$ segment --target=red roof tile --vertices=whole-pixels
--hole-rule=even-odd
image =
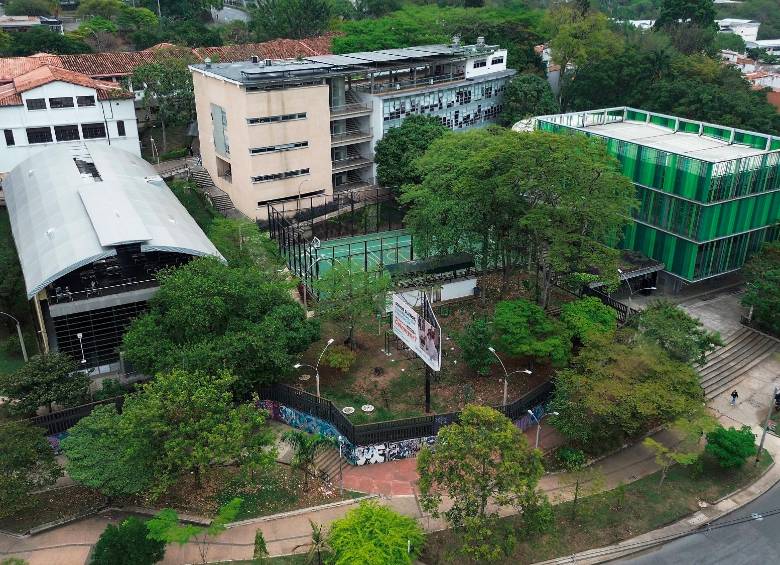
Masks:
[[[15,77],[30,71],[46,64],[61,65],[60,56],[52,55],[47,56],[23,57],[14,57],[0,58],[0,84],[10,82]]]
[[[95,89],[99,99],[126,98],[134,96],[116,84],[93,79],[85,75],[51,65],[44,65],[28,72],[15,77],[13,81],[0,87],[0,105],[4,106],[15,105],[20,105],[22,102],[20,94],[27,91],[52,82],[60,81]]]
[[[214,62],[233,62],[250,60],[253,55],[263,59],[286,59],[327,54],[331,53],[332,34],[318,37],[297,40],[287,39],[280,39],[267,42],[231,45],[216,47],[204,47],[192,49],[201,61],[210,57]]]

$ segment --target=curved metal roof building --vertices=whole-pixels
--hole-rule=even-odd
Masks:
[[[175,252],[196,256],[213,256],[224,259],[150,164],[138,157],[122,150],[94,143],[85,143],[77,147],[54,146],[22,162],[7,175],[3,184],[13,235],[23,271],[28,299],[32,298],[49,284],[79,268],[115,254],[117,245],[138,244],[142,252],[153,251]]]

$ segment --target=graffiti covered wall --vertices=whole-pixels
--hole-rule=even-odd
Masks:
[[[410,458],[416,456],[423,446],[434,446],[436,439],[436,435],[399,441],[375,444],[366,446],[355,446],[342,437],[341,441],[343,455],[350,464],[360,466]],[[310,433],[317,433],[336,438],[341,437],[340,432],[331,423],[301,411],[287,407],[275,401],[267,400],[261,400],[258,406],[267,411],[272,419],[282,422],[294,428],[306,431]],[[514,422],[522,432],[536,424],[534,419],[529,414]],[[532,410],[537,419],[541,419],[545,412],[545,405],[537,405]]]

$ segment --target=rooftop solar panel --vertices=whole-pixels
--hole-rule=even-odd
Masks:
[[[361,61],[356,58],[356,57],[340,55],[320,55],[318,56],[306,57],[305,60],[317,63],[321,63],[338,66],[359,64]],[[363,62],[371,62],[368,60],[363,60]]]
[[[406,59],[406,57],[386,52],[359,52],[355,53],[344,54],[349,57],[363,61],[378,62],[391,62]]]

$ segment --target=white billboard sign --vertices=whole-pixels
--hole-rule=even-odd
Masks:
[[[413,309],[403,298],[400,293],[393,294],[393,332],[434,371],[441,371],[441,330],[431,308],[427,304],[427,298],[423,298],[423,310],[427,310],[428,318],[434,322],[431,323]]]

